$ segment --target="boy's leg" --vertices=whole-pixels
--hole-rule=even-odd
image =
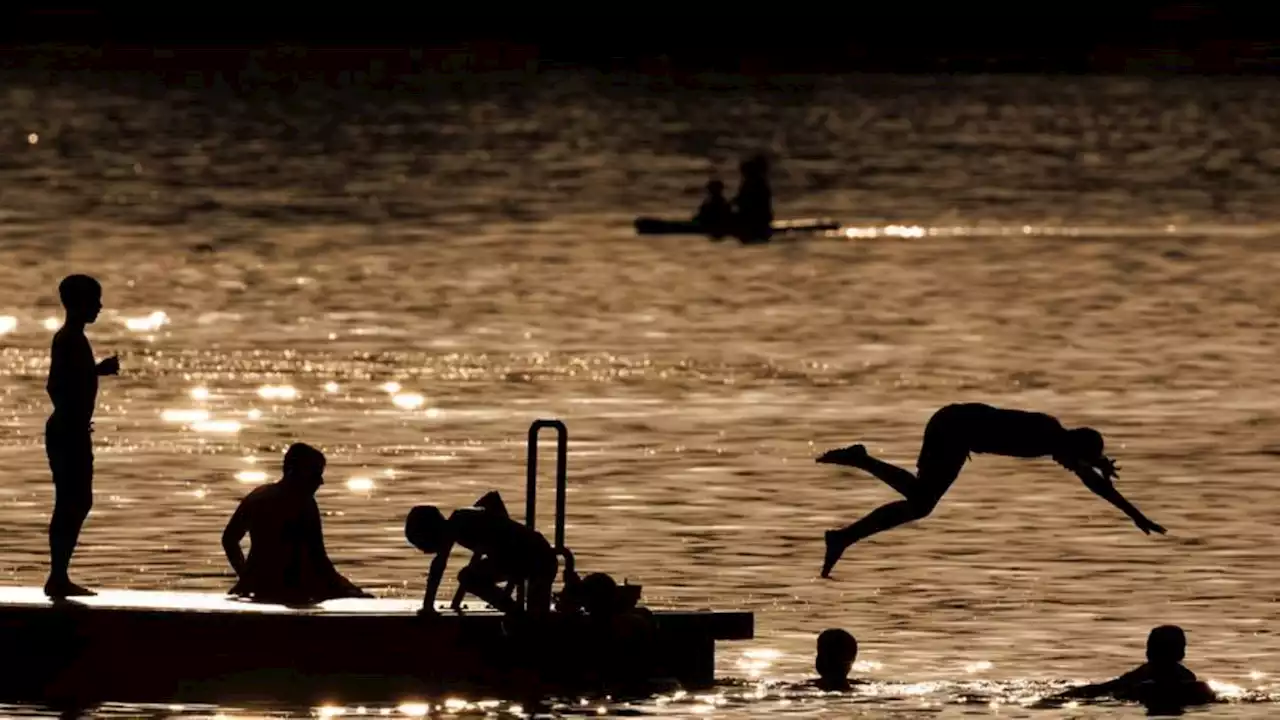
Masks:
[[[83,525],[92,507],[93,458],[91,441],[86,430],[83,438],[78,433],[70,437],[46,433],[46,448],[55,487],[55,501],[49,527],[49,538],[51,567],[49,578],[45,588],[46,594],[52,597],[82,596],[95,594],[69,580],[69,566]]]
[[[826,452],[817,459],[818,463],[839,465],[857,468],[870,473],[875,477],[889,486],[905,498],[910,498],[917,478],[907,470],[870,456],[863,445],[858,444]]]
[[[483,560],[469,565],[460,572],[458,577],[460,594],[468,593],[474,595],[505,614],[518,613],[521,609],[515,602],[497,583],[503,578],[491,561]]]

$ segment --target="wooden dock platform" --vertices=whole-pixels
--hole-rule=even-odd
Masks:
[[[690,689],[713,683],[716,641],[753,638],[754,620],[752,613],[653,609],[658,631],[638,644],[609,635],[583,617],[555,615],[537,623],[512,621],[490,610],[471,610],[459,616],[442,607],[438,618],[418,617],[419,602],[411,599],[336,600],[304,609],[248,602],[213,593],[101,590],[98,596],[50,602],[37,587],[0,587],[0,642],[12,667],[0,676],[0,700],[46,702],[196,702],[281,701],[313,703],[392,702],[450,692],[480,691],[511,696],[535,692],[588,691],[669,678]]]

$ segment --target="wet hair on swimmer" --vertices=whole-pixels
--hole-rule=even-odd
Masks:
[[[1165,625],[1154,628],[1149,634],[1147,642],[1147,657],[1150,662],[1180,662],[1185,658],[1186,642],[1186,637],[1182,628],[1172,625]]]
[[[410,544],[424,552],[435,552],[440,541],[441,532],[446,521],[442,513],[437,507],[428,505],[420,505],[412,508],[407,515],[405,523],[405,535]]]

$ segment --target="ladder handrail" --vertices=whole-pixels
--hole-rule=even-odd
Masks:
[[[556,495],[554,549],[561,552],[565,547],[566,493],[567,487],[567,428],[560,419],[537,419],[531,425],[528,432],[527,449],[526,527],[536,530],[538,444],[538,432],[544,428],[555,429],[557,436],[556,465]],[[525,586],[523,582],[518,588],[518,603],[525,608]]]

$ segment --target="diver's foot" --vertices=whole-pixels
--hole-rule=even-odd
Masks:
[[[66,578],[57,579],[51,578],[45,583],[44,592],[47,597],[57,599],[72,597],[82,597],[95,596],[97,593],[73,582]]]
[[[845,548],[841,545],[836,537],[836,531],[825,531],[825,543],[826,547],[821,577],[829,579],[831,571],[842,555]]]
[[[861,467],[868,456],[865,446],[860,443],[846,447],[828,451],[819,456],[815,462],[822,464],[832,464],[856,467]]]

